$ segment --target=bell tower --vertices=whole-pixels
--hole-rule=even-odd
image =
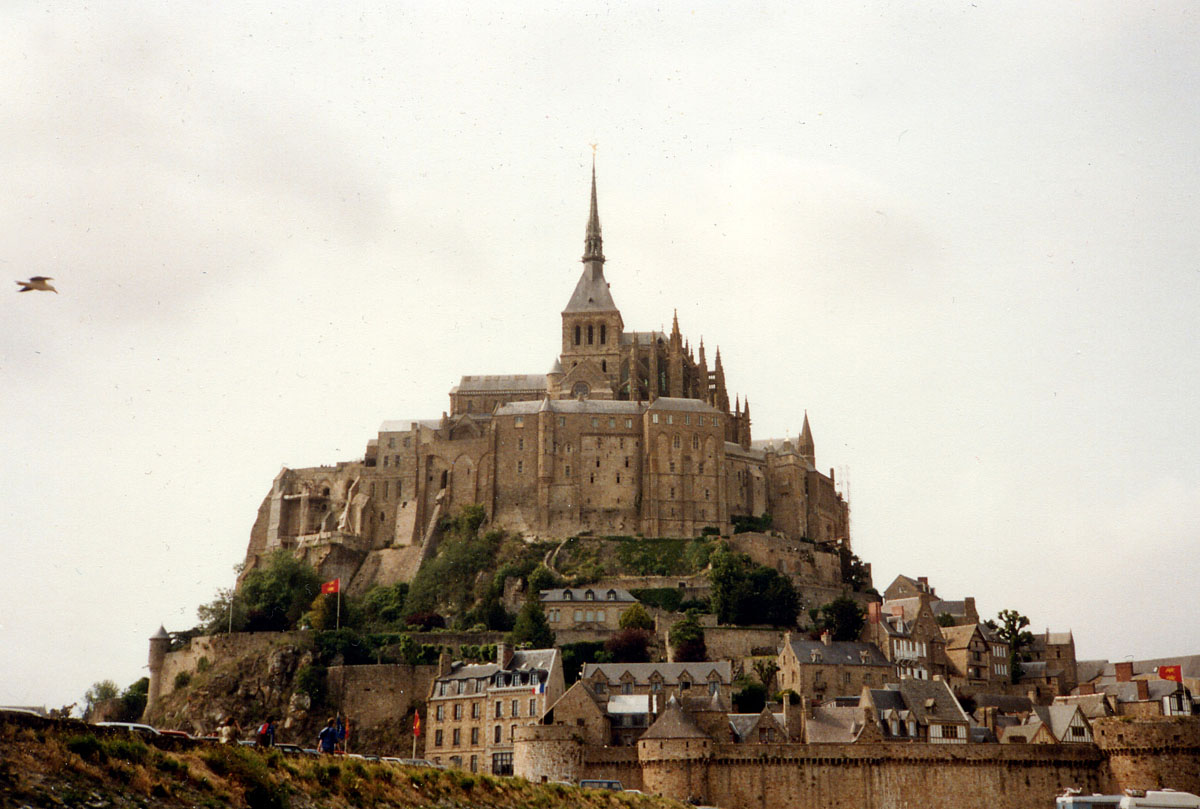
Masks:
[[[584,270],[562,315],[562,345],[561,364],[564,375],[563,395],[593,394],[591,389],[598,373],[608,381],[608,390],[599,393],[604,398],[611,398],[615,392],[620,376],[622,317],[613,300],[603,270],[605,259],[602,248],[602,238],[598,212],[595,167],[593,159],[590,210],[585,236]],[[572,376],[588,376],[591,381],[572,381]],[[572,373],[577,367],[581,371],[577,374]]]

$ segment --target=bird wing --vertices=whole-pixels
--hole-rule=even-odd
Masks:
[[[48,281],[49,280],[53,280],[53,277],[35,276],[30,278],[30,281],[35,283],[40,282]]]

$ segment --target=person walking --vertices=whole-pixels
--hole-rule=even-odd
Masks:
[[[275,727],[273,717],[269,715],[266,720],[258,729],[256,736],[256,747],[261,748],[269,748],[273,746],[275,741]]]
[[[225,744],[232,744],[236,742],[241,731],[240,727],[232,717],[228,717],[224,721],[218,731],[218,738],[220,743]]]
[[[322,753],[331,754],[335,752],[338,740],[338,734],[334,717],[330,718],[323,729],[318,733],[318,750]]]

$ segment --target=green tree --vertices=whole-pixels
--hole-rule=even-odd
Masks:
[[[771,686],[779,669],[777,661],[772,658],[763,658],[753,662],[753,669],[758,677],[767,693],[771,693]]]
[[[843,545],[839,549],[842,578],[843,583],[850,585],[855,592],[860,592],[871,586],[871,572],[870,565],[864,562],[847,547]]]
[[[530,598],[526,603],[518,615],[512,632],[508,636],[509,642],[515,646],[526,644],[535,649],[546,649],[554,646],[554,634],[549,625],[539,600]]]
[[[527,578],[527,591],[531,597],[539,595],[541,591],[562,587],[562,581],[544,564],[540,564],[531,571]]]
[[[704,631],[699,622],[696,612],[689,612],[685,617],[673,625],[668,634],[668,639],[673,651],[673,657],[676,662],[695,662],[707,660],[707,652]]]
[[[642,604],[636,603],[621,613],[619,620],[619,625],[621,629],[631,629],[654,630],[654,621],[652,617]]]
[[[747,554],[722,551],[712,555],[709,577],[711,585],[711,603],[720,623],[741,625],[764,624],[786,627],[793,626],[800,607],[799,597],[790,580],[772,568],[755,564]]]
[[[120,696],[120,689],[114,681],[106,679],[94,683],[86,692],[84,696],[86,707],[85,715],[90,714],[99,703],[108,700],[114,699]]]
[[[733,695],[734,710],[739,713],[760,713],[765,706],[768,693],[767,688],[762,684],[748,678],[742,678],[737,682],[740,687]]]
[[[865,612],[858,602],[849,596],[844,595],[816,609],[810,610],[810,616],[816,630],[828,630],[835,641],[853,641],[858,639],[865,625],[866,616]]]
[[[312,567],[286,550],[278,550],[267,557],[263,566],[252,570],[245,576],[238,596],[246,609],[246,629],[253,631],[279,631],[294,628],[319,591],[319,578]]]
[[[123,713],[124,721],[136,722],[140,719],[145,709],[148,697],[149,678],[142,677],[130,685],[122,692],[121,697],[123,704]]]
[[[950,627],[955,626],[955,619],[950,613],[941,613],[937,615],[935,620],[940,627]]]
[[[403,626],[404,609],[409,590],[408,582],[397,582],[391,585],[378,585],[370,589],[361,599],[361,607],[365,624],[370,627],[380,629],[393,629]]]
[[[1021,661],[1027,659],[1024,650],[1031,646],[1034,640],[1033,634],[1025,629],[1030,623],[1029,619],[1015,610],[1005,609],[999,612],[996,621],[990,621],[986,624],[999,639],[1007,643],[1009,647],[1009,669],[1010,683],[1018,683],[1022,674]]]

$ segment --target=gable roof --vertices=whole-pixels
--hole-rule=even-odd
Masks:
[[[1056,740],[1061,741],[1067,738],[1069,727],[1076,714],[1083,715],[1077,705],[1059,704],[1053,704],[1049,706],[1034,706],[1033,710],[1036,717],[1046,724]]]
[[[610,682],[619,681],[626,672],[632,676],[635,684],[649,684],[654,673],[657,672],[666,684],[674,684],[679,682],[681,676],[686,673],[690,682],[707,682],[710,676],[715,672],[720,682],[728,684],[732,682],[732,664],[728,661],[673,663],[607,663],[603,664],[585,663],[580,675],[581,679],[592,679],[598,671]]]
[[[698,399],[666,397],[658,397],[647,409],[652,410],[684,411],[710,413],[719,413],[718,410],[702,400]]]
[[[926,725],[931,722],[969,724],[968,718],[947,684],[940,680],[920,680],[909,678],[897,683],[888,684],[886,690],[894,690],[899,692],[908,708],[920,724]]]
[[[889,666],[892,665],[874,644],[856,641],[833,641],[827,645],[824,642],[792,638],[790,642],[791,647],[801,665],[826,665]],[[814,662],[811,655],[815,651],[820,652],[820,662]]]
[[[946,642],[946,647],[948,651],[958,649],[967,648],[971,640],[977,632],[977,625],[973,624],[968,624],[941,628],[942,635]]]
[[[543,391],[547,388],[546,374],[517,374],[515,375],[466,375],[462,376],[459,384],[452,387],[449,393],[476,393],[522,391]]]
[[[540,601],[545,602],[572,602],[595,603],[630,603],[638,601],[627,590],[619,588],[585,587],[583,588],[555,588],[540,591]],[[593,594],[592,600],[588,601],[586,596],[589,591]],[[614,597],[609,598],[610,591]]]
[[[858,738],[866,724],[864,707],[858,706],[843,706],[832,703],[825,703],[812,709],[812,717],[806,721],[806,743],[851,743]]]

